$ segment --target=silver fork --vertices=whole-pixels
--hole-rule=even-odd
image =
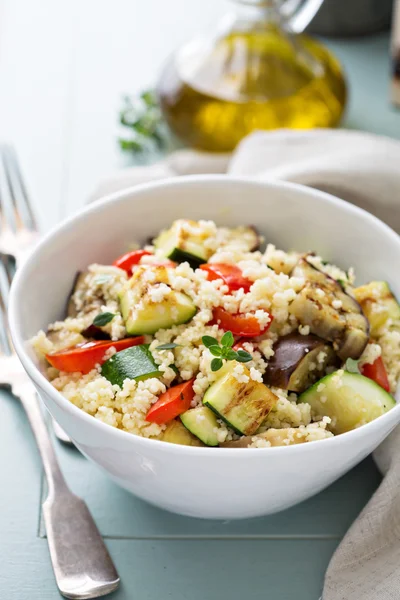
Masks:
[[[39,234],[36,221],[28,194],[15,152],[12,146],[3,143],[0,147],[0,200],[2,223],[0,241],[0,251],[14,257],[17,265],[24,259],[25,254],[30,251],[39,238]],[[72,440],[53,418],[52,422],[54,433],[59,440],[67,444],[73,445]]]
[[[43,504],[43,512],[52,563],[57,584],[60,591],[66,598],[81,599],[97,598],[115,590],[119,584],[119,577],[111,558],[93,519],[84,501],[70,491],[60,469],[56,456],[37,397],[35,389],[23,369],[14,351],[8,325],[7,310],[8,292],[14,271],[13,258],[0,252],[0,319],[3,334],[0,340],[0,387],[7,387],[22,403],[33,431],[42,460],[48,486],[48,495]]]

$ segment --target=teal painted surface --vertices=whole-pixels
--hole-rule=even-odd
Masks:
[[[349,86],[348,104],[342,127],[364,130],[377,134],[400,138],[400,109],[391,105],[389,98],[390,81],[389,76],[390,63],[389,56],[389,38],[385,33],[371,37],[358,38],[347,40],[324,40],[344,66]]]
[[[380,477],[370,458],[320,495],[288,511],[263,519],[229,523],[199,521],[175,516],[150,507],[114,486],[92,465],[74,451],[58,447],[60,459],[67,478],[73,490],[85,498],[104,536],[122,578],[122,588],[111,597],[116,600],[157,600],[170,597],[176,600],[258,599],[285,600],[317,600],[321,591],[323,576],[331,555],[347,528],[379,483]],[[0,600],[54,600],[59,597],[54,583],[44,531],[40,516],[40,505],[43,494],[40,464],[34,442],[22,410],[17,401],[2,392],[0,401]],[[388,103],[388,36],[378,36],[373,38],[329,43],[346,67],[350,84],[350,102],[344,125],[400,138],[400,114]]]
[[[90,507],[102,534],[110,538],[129,539],[220,538],[252,539],[291,538],[325,538],[340,539],[379,483],[380,477],[371,459],[365,461],[333,486],[314,497],[278,515],[239,521],[212,521],[189,518],[169,513],[151,506],[111,483],[104,474],[77,452],[72,449],[61,447],[58,443],[58,453],[63,470],[74,492],[84,498]],[[40,518],[39,535],[45,536],[44,524]],[[43,488],[43,500],[47,492]]]

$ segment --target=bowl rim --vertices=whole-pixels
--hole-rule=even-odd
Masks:
[[[333,437],[319,440],[309,444],[303,444],[262,448],[223,448],[205,447],[185,446],[143,437],[111,426],[90,415],[67,400],[59,391],[55,389],[35,364],[25,349],[27,342],[21,335],[18,319],[19,292],[31,263],[35,262],[36,258],[55,238],[71,228],[76,222],[90,218],[91,214],[103,210],[117,202],[125,202],[132,196],[148,190],[168,187],[203,184],[218,184],[223,185],[228,182],[272,189],[283,189],[290,190],[301,196],[313,196],[340,209],[371,222],[376,228],[380,229],[398,245],[400,254],[400,236],[385,223],[367,211],[333,195],[305,185],[278,180],[263,180],[248,176],[237,176],[222,174],[199,174],[166,178],[135,185],[109,194],[87,206],[63,220],[43,236],[25,261],[17,271],[11,287],[8,312],[11,334],[15,350],[27,374],[37,387],[51,398],[61,410],[66,411],[73,418],[84,421],[91,427],[112,437],[117,441],[124,439],[129,443],[161,449],[172,454],[188,454],[213,458],[218,457],[227,457],[238,454],[245,456],[264,453],[266,457],[281,452],[292,453],[309,452],[315,447],[315,443],[336,446],[344,441],[356,440],[387,421],[394,421],[393,428],[400,422],[400,402],[385,414],[358,428]]]

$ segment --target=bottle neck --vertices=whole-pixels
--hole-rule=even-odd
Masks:
[[[245,24],[257,23],[262,24],[277,24],[281,22],[280,5],[282,4],[282,0],[233,0],[233,7],[236,21]]]

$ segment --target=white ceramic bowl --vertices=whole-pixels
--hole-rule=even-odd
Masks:
[[[370,453],[400,421],[400,405],[371,423],[338,437],[302,445],[261,449],[217,449],[180,446],[146,439],[112,428],[80,410],[63,398],[37,369],[28,341],[39,329],[64,316],[66,303],[76,272],[95,262],[107,264],[124,251],[133,240],[143,241],[178,218],[211,219],[226,225],[255,224],[268,241],[283,249],[314,250],[324,257],[344,267],[354,266],[360,283],[373,279],[386,279],[400,298],[400,238],[388,227],[368,213],[324,193],[293,184],[259,182],[224,176],[193,176],[144,185],[112,195],[66,221],[45,237],[15,277],[10,300],[10,320],[16,351],[46,406],[84,454],[103,469],[114,481],[139,497],[171,511],[196,517],[230,519],[263,515],[284,509],[307,498],[325,488]]]

